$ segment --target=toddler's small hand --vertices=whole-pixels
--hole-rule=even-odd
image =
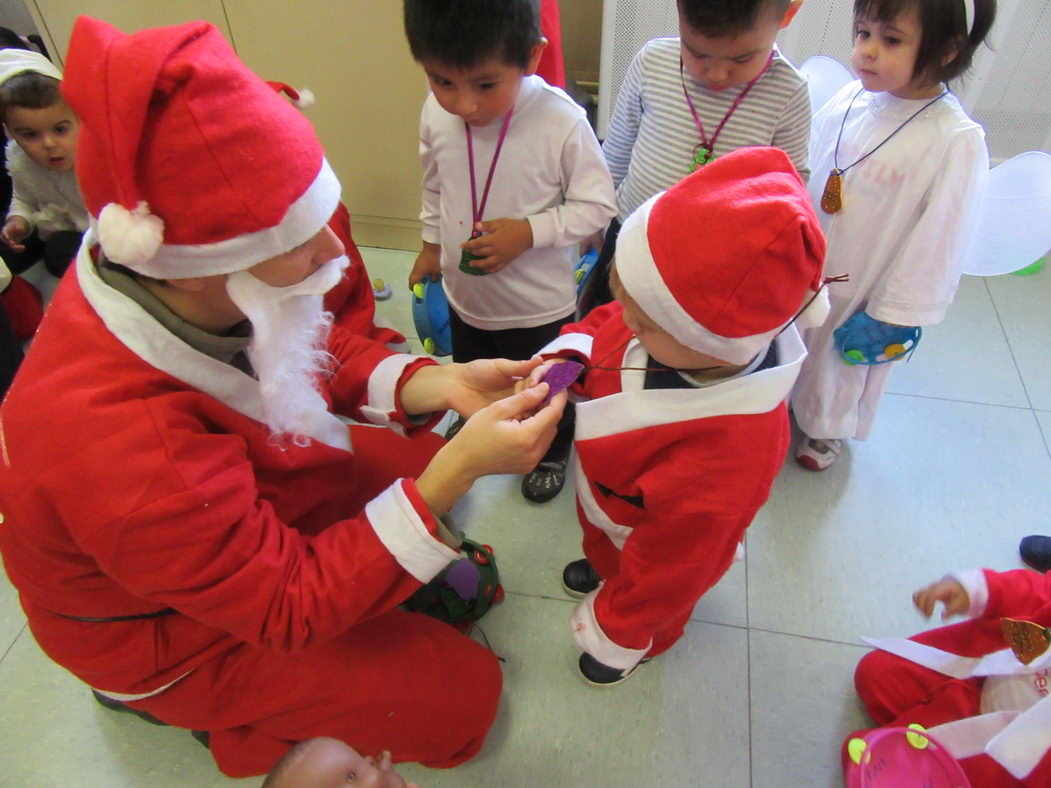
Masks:
[[[0,239],[15,252],[23,252],[26,248],[21,242],[29,233],[31,228],[25,220],[19,216],[11,216],[6,222],[0,234]]]
[[[504,269],[533,245],[532,227],[527,220],[501,218],[485,222],[480,222],[475,225],[475,230],[483,234],[460,245],[460,247],[478,258],[470,264],[491,274]]]
[[[970,607],[970,601],[968,593],[960,583],[952,577],[947,576],[941,580],[917,591],[913,595],[913,601],[918,610],[929,619],[933,613],[936,603],[941,602],[944,607],[942,617],[943,621],[954,615],[963,615],[967,613]]]

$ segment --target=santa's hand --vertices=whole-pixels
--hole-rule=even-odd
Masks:
[[[947,576],[945,578],[917,591],[913,595],[913,601],[918,610],[929,619],[933,613],[935,606],[938,602],[942,603],[944,609],[941,617],[943,621],[954,615],[965,615],[970,608],[970,600],[966,589],[954,578]]]
[[[451,380],[448,388],[447,399],[449,406],[462,415],[469,417],[480,409],[505,398],[517,392],[520,380],[526,378],[543,361],[539,357],[526,361],[514,361],[506,359],[481,359],[454,367],[457,373]]]

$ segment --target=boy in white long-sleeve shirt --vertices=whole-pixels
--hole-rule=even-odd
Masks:
[[[432,92],[422,110],[420,154],[424,169],[423,208],[423,248],[409,277],[410,288],[427,276],[442,278],[450,306],[453,357],[456,362],[493,357],[527,359],[556,336],[575,314],[574,254],[577,243],[604,227],[617,210],[613,185],[600,148],[583,110],[562,91],[549,85],[534,72],[546,42],[540,35],[531,0],[405,0],[405,27],[412,54],[425,70]],[[549,453],[523,483],[523,495],[537,503],[552,499],[562,487],[573,433],[572,416],[565,417]]]

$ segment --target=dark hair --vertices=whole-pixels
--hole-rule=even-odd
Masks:
[[[968,36],[964,0],[854,0],[854,15],[888,23],[914,7],[918,10],[921,28],[921,37],[913,77],[926,83],[946,82],[962,75],[970,67],[975,50],[984,40],[993,24],[996,12],[996,0],[974,0],[974,16],[972,30]]]
[[[27,44],[25,40],[11,29],[4,27],[0,27],[0,49],[19,49],[32,51],[31,47]]]
[[[764,14],[777,14],[779,22],[790,5],[791,0],[677,0],[679,14],[682,20],[697,32],[711,38],[716,38],[739,35],[755,27]]]
[[[12,106],[33,109],[44,109],[64,100],[59,89],[59,80],[31,71],[25,71],[13,76],[0,85],[0,116],[6,120],[7,109]]]
[[[495,57],[506,64],[523,68],[528,66],[532,50],[541,38],[532,0],[404,0],[405,31],[413,57],[417,62],[432,61],[458,69],[468,68]]]

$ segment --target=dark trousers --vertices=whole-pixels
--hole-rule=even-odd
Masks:
[[[603,245],[598,258],[578,299],[578,313],[581,320],[595,308],[611,302],[613,298],[610,286],[610,271],[615,252],[617,238],[622,224],[614,217],[605,235]]]
[[[26,249],[22,252],[15,252],[0,242],[0,256],[13,274],[20,274],[43,258],[47,271],[59,279],[63,275],[76,255],[80,245],[82,233],[75,231],[61,231],[52,233],[46,240],[42,240],[35,230],[22,242]]]
[[[450,308],[450,323],[453,361],[463,363],[484,358],[506,358],[514,360],[528,360],[547,344],[558,336],[561,327],[575,321],[573,314],[547,324],[530,328],[494,330],[479,329],[464,322],[454,309]],[[542,461],[564,461],[569,457],[575,426],[575,408],[567,403],[551,446]]]
[[[2,401],[23,358],[23,353],[21,344],[16,337],[6,311],[0,301],[0,401]]]

